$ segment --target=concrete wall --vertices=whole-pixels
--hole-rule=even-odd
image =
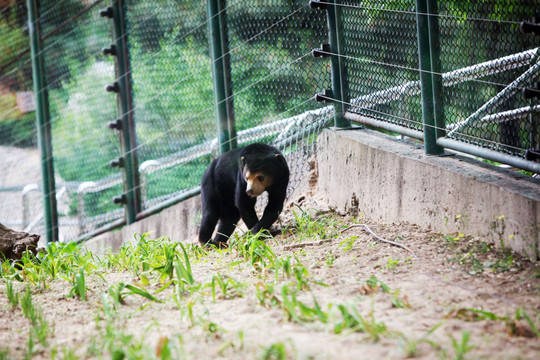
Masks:
[[[343,131],[325,130],[318,138],[319,191],[331,206],[343,211],[357,213],[368,219],[379,220],[389,223],[408,222],[444,233],[460,232],[499,244],[503,243],[516,251],[533,259],[538,259],[540,216],[540,186],[539,181],[514,172],[458,156],[436,157],[425,155],[422,147],[368,130],[355,130]]]

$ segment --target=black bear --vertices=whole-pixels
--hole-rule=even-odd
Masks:
[[[275,147],[260,143],[255,143],[242,148],[234,149],[223,154],[214,160],[204,173],[201,183],[202,217],[199,233],[199,240],[202,245],[212,244],[219,247],[223,246],[234,231],[237,223],[241,217],[252,233],[256,234],[262,229],[268,229],[276,220],[283,207],[289,179],[289,169],[284,157]],[[264,191],[268,191],[268,203],[261,218],[259,220],[255,210],[256,197],[261,195]],[[215,238],[211,241],[211,238],[219,219],[219,224]]]

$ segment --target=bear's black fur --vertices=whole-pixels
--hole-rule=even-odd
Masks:
[[[202,217],[199,233],[199,240],[202,245],[213,244],[217,246],[224,245],[235,229],[237,222],[241,218],[253,234],[257,233],[262,229],[268,229],[277,219],[283,207],[289,179],[289,170],[285,158],[275,147],[260,143],[255,143],[242,148],[237,148],[223,154],[213,161],[204,173],[201,183]],[[258,219],[255,209],[256,197],[266,190],[268,194],[268,203],[261,218]],[[219,224],[215,238],[211,241],[211,238],[219,219]]]

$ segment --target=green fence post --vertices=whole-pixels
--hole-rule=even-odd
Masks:
[[[425,153],[429,155],[439,155],[443,153],[443,148],[436,144],[436,128],[434,108],[434,94],[432,74],[432,67],[429,30],[429,21],[427,0],[416,0],[417,33],[418,43],[419,64],[422,102],[422,110],[424,137],[424,143]]]
[[[309,4],[312,9],[327,10],[327,18],[329,38],[329,44],[323,44],[321,49],[316,49],[312,52],[314,57],[325,57],[330,56],[331,64],[331,71],[332,87],[331,94],[329,91],[316,97],[317,101],[327,101],[334,100],[335,116],[334,121],[335,127],[342,128],[350,128],[350,121],[345,119],[344,116],[349,102],[348,93],[347,73],[343,56],[342,16],[341,7],[335,5],[335,0],[331,0],[321,1],[311,0]]]
[[[103,50],[104,54],[115,55],[115,63],[116,81],[106,87],[106,91],[117,93],[117,107],[119,118],[109,124],[109,128],[118,130],[121,150],[121,157],[110,162],[111,166],[123,168],[123,194],[112,199],[115,203],[124,205],[126,210],[126,223],[130,224],[136,221],[137,214],[141,211],[141,202],[137,155],[135,124],[133,110],[133,97],[127,33],[125,10],[125,2],[121,0],[113,0],[111,6],[100,11],[100,15],[113,20],[112,31],[114,41],[111,47]]]
[[[443,87],[441,66],[440,53],[439,29],[438,12],[437,0],[427,0],[428,21],[429,35],[429,42],[431,66],[434,114],[435,134],[435,141],[440,137],[444,137],[446,133],[445,128],[444,107],[442,99],[442,91]],[[444,152],[442,148],[436,150],[441,153]]]
[[[336,0],[327,0],[328,4],[327,13],[328,19],[330,50],[332,54],[331,58],[332,76],[332,92],[336,100],[335,107],[335,126],[339,128],[350,128],[350,122],[343,117],[346,111],[348,102],[348,94],[345,64],[345,61],[342,56],[344,51],[343,50],[342,23],[341,7],[335,5]]]
[[[228,33],[226,21],[226,0],[207,0],[212,67],[214,94],[215,113],[217,120],[219,148],[221,154],[236,147],[237,144],[231,81],[231,68],[228,44]]]
[[[33,82],[36,99],[36,123],[41,160],[42,180],[42,187],[44,202],[44,216],[46,231],[46,238],[47,242],[58,241],[58,220],[53,160],[52,141],[52,136],[46,79],[45,71],[43,47],[39,19],[39,9],[38,0],[27,0],[28,14],[28,23],[31,51]]]

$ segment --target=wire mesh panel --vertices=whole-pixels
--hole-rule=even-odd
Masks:
[[[25,29],[27,25],[27,12],[25,1],[17,1],[10,4],[0,4],[0,223],[19,231],[26,229],[32,224],[32,231],[43,234],[43,227],[40,221],[43,216],[43,210],[41,186],[41,173],[39,153],[37,146],[37,136],[35,114],[36,105],[32,79],[32,66],[29,37]]]
[[[353,113],[366,116],[405,127],[422,130],[420,87],[418,68],[418,53],[415,6],[415,0],[402,0],[400,1],[343,1],[338,4],[342,12],[344,56],[349,88],[350,106],[348,110]]]
[[[214,113],[211,65],[208,48],[206,5],[205,0],[175,1],[161,1],[158,7],[156,3],[139,0],[128,0],[127,4],[128,32],[134,93],[134,115],[135,115],[143,199],[144,206],[148,207],[160,201],[199,184],[202,174],[210,160],[210,155],[202,156],[205,150],[209,154],[210,146],[201,146],[216,137]],[[192,148],[198,146],[203,153]]]
[[[320,105],[313,100],[315,94],[329,88],[331,76],[329,61],[325,59],[314,59],[311,55],[311,50],[328,41],[325,12],[310,9],[308,1],[287,1],[281,0],[263,1],[246,1],[232,0],[227,3],[227,22],[232,74],[233,103],[239,144],[257,141],[272,143],[284,151],[291,169],[290,193],[297,185],[307,170],[309,156],[313,155],[313,145],[317,132],[330,121],[333,115],[331,108]]]
[[[107,122],[116,119],[116,100],[114,96],[105,92],[105,86],[114,80],[114,64],[112,60],[103,56],[101,49],[111,43],[110,24],[99,16],[98,10],[107,4],[103,0],[88,1],[64,0],[62,1],[41,1],[39,10],[43,41],[43,53],[45,61],[53,139],[54,164],[56,173],[57,195],[61,239],[74,239],[79,235],[123,216],[123,211],[111,202],[111,198],[122,191],[121,177],[109,167],[109,161],[119,155],[118,139],[107,127]]]
[[[538,147],[538,112],[528,107],[538,104],[538,100],[526,99],[521,91],[536,82],[540,73],[534,57],[540,55],[538,51],[539,38],[531,34],[527,35],[520,32],[520,23],[531,19],[538,14],[538,0],[522,0],[510,6],[500,1],[486,2],[455,1],[451,2],[440,2],[439,14],[441,50],[441,60],[444,86],[443,94],[448,137],[487,148],[523,157],[526,149]]]
[[[328,64],[323,61],[314,60],[311,56],[311,50],[327,40],[325,13],[311,10],[306,1],[234,1],[230,1],[227,11],[233,77],[234,105],[237,129],[240,131],[285,117],[289,117],[314,108],[314,103],[310,100],[317,91],[323,90],[325,85],[329,84],[330,74],[326,68]]]

